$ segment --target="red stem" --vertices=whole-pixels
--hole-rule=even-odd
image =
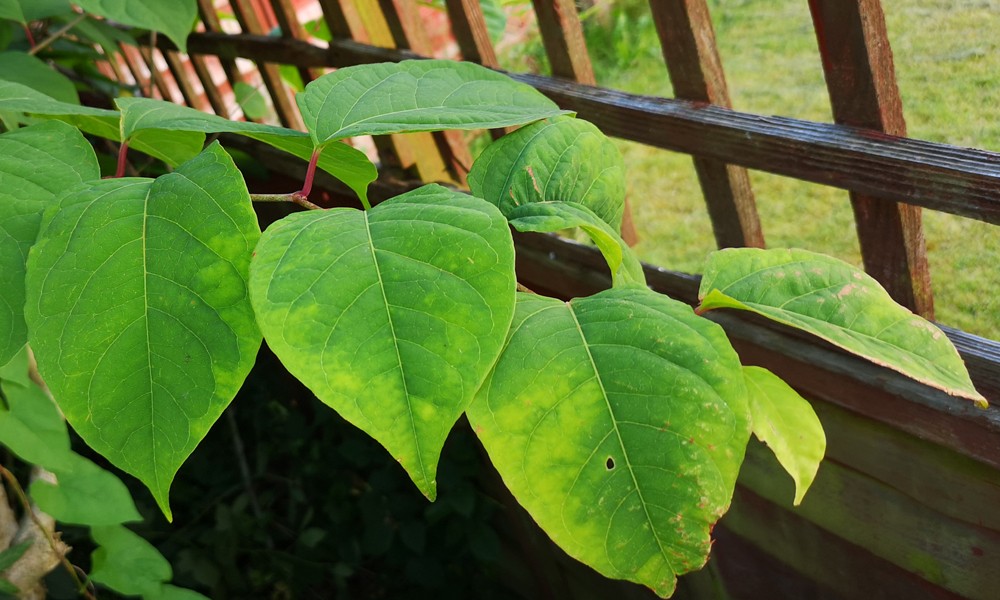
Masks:
[[[295,194],[303,199],[307,199],[311,191],[313,183],[318,160],[321,150],[317,147],[313,152],[308,166],[303,188]]]
[[[23,25],[25,31],[27,39],[29,42],[31,48],[35,48],[36,44],[35,40],[28,24]]]
[[[117,167],[115,178],[122,178],[125,174],[127,160],[128,142],[122,142],[119,149]]]

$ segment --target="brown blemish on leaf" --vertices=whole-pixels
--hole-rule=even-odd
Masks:
[[[837,299],[842,299],[846,297],[859,287],[855,284],[851,283],[844,286],[836,295]]]
[[[542,194],[540,189],[532,167],[530,166],[526,166],[526,170],[530,177],[532,181],[533,186],[535,190],[538,194]]]

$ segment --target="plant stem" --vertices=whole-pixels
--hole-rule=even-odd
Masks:
[[[307,199],[311,191],[313,184],[316,168],[321,150],[321,148],[315,148],[310,159],[303,187],[297,194],[303,197],[303,199]]]
[[[256,202],[293,202],[311,210],[322,210],[322,207],[309,201],[299,192],[282,194],[250,194],[251,201]]]
[[[80,579],[74,566],[68,560],[65,555],[58,547],[50,532],[39,519],[29,499],[15,476],[6,468],[0,465],[0,475],[14,491],[26,515],[28,515],[33,523],[44,536],[54,554],[59,557],[60,562],[69,573],[75,584],[79,593],[89,600],[96,600],[87,587]]]
[[[32,47],[27,54],[34,55],[62,37],[71,29],[88,17],[84,12],[83,14],[78,15],[72,20],[62,27],[54,32],[45,39]]]
[[[34,48],[36,44],[35,43],[34,37],[31,31],[29,24],[25,24],[23,27],[28,41],[31,48]]]
[[[122,178],[125,174],[127,161],[128,143],[127,141],[123,141],[120,146],[118,156],[117,169],[115,174],[115,178]]]

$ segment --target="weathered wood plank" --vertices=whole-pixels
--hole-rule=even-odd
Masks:
[[[811,489],[795,513],[816,525],[936,585],[967,598],[992,600],[1000,587],[1000,532],[976,526],[947,517],[899,492],[888,485],[829,458],[823,462]],[[740,484],[773,503],[790,506],[794,491],[791,478],[786,476],[769,450],[759,444],[750,444],[740,475]]]
[[[879,0],[810,0],[809,4],[817,38],[835,122],[880,131],[902,137],[907,134],[884,17]],[[850,196],[865,270],[882,284],[896,301],[927,318],[933,318],[933,300],[920,207],[883,201],[871,196],[851,192]]]
[[[163,53],[167,66],[184,101],[189,106],[200,110],[204,108],[199,96],[195,91],[188,77],[188,72],[184,63],[177,52],[165,51]]]
[[[589,85],[595,85],[593,68],[587,51],[582,28],[574,0],[532,0],[544,47],[554,76],[563,78]]]
[[[164,77],[155,61],[155,53],[149,46],[138,46],[138,53],[150,74],[153,83],[162,98],[172,102],[176,102],[173,91]]]
[[[282,36],[285,38],[302,40],[306,39],[305,32],[297,16],[295,7],[292,0],[271,0],[271,7]],[[320,70],[313,71],[307,68],[299,67],[298,72],[303,84],[305,85],[323,74]]]
[[[730,511],[720,523],[718,541],[713,547],[713,557],[725,577],[727,589],[735,598],[787,600],[811,599],[850,600],[935,600],[957,599],[962,597],[901,568],[861,547],[804,519],[799,509],[790,509],[787,502],[775,504],[738,484]],[[751,546],[751,567],[759,561],[752,551],[770,556],[815,583],[813,589],[801,582],[797,589],[783,590],[781,582],[771,582],[773,587],[768,590],[768,580],[781,574],[767,564],[763,573],[748,573],[729,553],[737,540]],[[747,582],[741,575],[758,579]]]
[[[280,122],[283,126],[303,131],[304,127],[290,90],[282,80],[277,62],[264,57],[256,61],[258,70],[271,98],[273,106]],[[251,0],[231,0],[230,4],[243,31],[250,34],[264,36],[266,32],[254,7]],[[286,39],[290,42],[294,42],[298,40]]]
[[[713,26],[705,0],[651,0],[650,7],[675,96],[681,99],[704,102],[728,108],[731,104],[720,57],[718,53]],[[748,172],[744,169],[712,158],[694,157],[694,164],[707,206],[717,244],[719,248],[744,246],[765,247],[764,236],[750,183]]]
[[[230,118],[230,113],[222,93],[219,88],[215,83],[211,72],[204,56],[192,54],[188,56],[194,69],[195,73],[202,85],[205,94],[212,109],[216,114],[225,118]]]
[[[726,162],[954,214],[1000,225],[1000,153],[892,136],[863,129],[779,117],[754,115],[688,101],[635,95],[531,75],[513,74],[514,78],[531,84],[566,108],[595,123],[609,135],[675,151],[714,158]],[[421,57],[416,53],[376,48],[348,41],[334,41],[328,50],[302,42],[247,35],[232,36],[198,32],[189,37],[188,43],[193,52],[274,61],[282,63],[334,67]],[[157,40],[161,48],[174,49],[169,40],[162,36]]]
[[[479,0],[446,0],[446,6],[449,15],[452,31],[460,50],[463,60],[474,62],[493,68],[498,68],[499,64]]]
[[[198,4],[199,16],[207,32],[212,33],[223,34],[222,26],[214,7],[214,0],[197,0]],[[204,54],[216,55],[220,61],[222,68],[231,87],[235,90],[235,83],[244,81],[242,75],[235,61],[235,57],[227,57],[219,56],[213,52],[207,52]],[[192,55],[196,52],[191,51]]]

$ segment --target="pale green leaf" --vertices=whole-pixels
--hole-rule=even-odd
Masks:
[[[744,249],[725,249],[711,255],[700,287],[701,311],[719,308],[732,308],[752,311],[776,321],[808,332],[850,352],[955,396],[970,399],[985,407],[986,399],[975,390],[959,353],[939,328],[894,302],[883,288],[867,274],[837,259],[808,251],[779,249]]]
[[[496,208],[481,200],[431,184],[388,201],[366,212],[346,208],[293,214],[268,228],[258,246],[251,270],[251,294],[258,320],[269,345],[285,366],[324,402],[381,443],[402,464],[422,492],[433,500],[436,494],[436,466],[444,441],[498,355],[512,315],[515,287],[512,240],[506,221]]]
[[[172,569],[169,563],[154,546],[135,533],[120,525],[92,527],[92,536],[98,547],[91,555],[92,568],[89,576],[93,581],[124,595],[133,595],[154,596],[160,592],[163,583],[169,581],[172,576]]]
[[[760,367],[744,367],[744,374],[747,387],[753,433],[771,449],[782,466],[794,480],[796,490],[793,505],[799,505],[812,483],[825,453],[826,439],[822,425],[811,405],[786,383],[768,370]]]
[[[59,101],[18,83],[0,80],[0,111],[13,111],[60,120],[75,126],[88,133],[119,142],[123,140],[121,133],[119,112],[110,110],[81,106]],[[175,131],[151,130],[138,133],[135,138],[128,140],[130,147],[174,166],[191,159],[201,151],[205,138],[203,133],[196,131]]]
[[[64,469],[72,465],[74,456],[70,449],[70,442],[66,426],[54,403],[40,388],[32,383],[22,385],[9,381],[1,381],[0,386],[8,405],[0,411],[0,442],[24,462],[37,465],[49,470]]]
[[[247,270],[260,233],[242,177],[228,155],[215,143],[195,159],[157,180],[130,178],[104,180],[84,186],[63,198],[58,210],[47,212],[39,240],[29,256],[26,315],[38,366],[70,424],[91,447],[147,485],[169,519],[168,492],[174,474],[230,402],[252,366],[260,341],[246,287]]]
[[[746,392],[738,359],[719,325],[695,316],[690,307],[645,289],[619,288],[569,302],[520,293],[508,342],[496,365],[468,411],[468,418],[510,491],[548,535],[570,555],[607,576],[644,584],[665,598],[673,592],[678,575],[700,568],[708,558],[711,528],[728,509],[750,432]]]
[[[529,125],[505,136],[488,146],[474,163],[468,175],[468,180],[472,193],[498,206],[505,215],[518,206],[539,201],[570,201],[586,206],[619,233],[624,211],[625,187],[625,171],[623,158],[614,143],[592,124],[584,120],[568,117],[557,117]]]
[[[74,104],[79,104],[79,97],[73,82],[64,75],[36,57],[23,52],[13,51],[0,52],[0,80],[15,82],[25,85],[59,101]]]
[[[55,203],[60,195],[83,182],[100,179],[100,171],[94,150],[77,129],[63,123],[52,122],[38,124],[0,135],[0,217],[0,366],[6,363],[27,343],[27,329],[24,321],[25,265],[29,249],[36,239],[43,210]]]
[[[163,584],[156,592],[144,595],[144,600],[208,600],[208,598],[196,591],[167,584]]]
[[[269,106],[262,92],[256,87],[250,85],[242,81],[237,81],[233,88],[235,99],[247,119],[263,119],[269,114]]]
[[[578,227],[588,234],[601,251],[607,261],[612,274],[614,286],[636,285],[646,287],[646,282],[642,265],[633,251],[609,225],[585,206],[572,202],[533,202],[528,204],[510,208],[506,214],[512,226],[523,232],[554,232],[564,229]]]
[[[136,98],[120,98],[115,101],[121,112],[122,117],[121,130],[126,139],[150,131],[176,130],[209,133],[234,133],[261,141],[305,160],[309,160],[313,151],[313,144],[308,134],[287,128],[249,122],[234,121],[193,109],[160,100]],[[345,144],[330,144],[320,156],[317,166],[343,182],[367,202],[367,186],[377,178],[377,170],[364,153]]]
[[[54,485],[43,479],[34,480],[30,487],[30,495],[40,509],[62,523],[92,526],[114,525],[142,520],[124,483],[115,475],[82,456],[72,454],[68,464],[53,470],[58,482]]]
[[[28,386],[31,382],[29,371],[28,349],[26,345],[19,351],[5,364],[0,366],[0,382],[4,381],[15,383],[21,386]]]
[[[296,98],[305,123],[317,146],[348,137],[359,135],[462,129],[494,128],[522,124],[565,113],[550,100],[532,87],[515,81],[502,74],[472,63],[463,63],[447,60],[409,60],[396,63],[367,64],[343,68],[311,82]]]
[[[125,25],[162,32],[175,43],[179,50],[186,53],[186,40],[193,27],[197,14],[197,0],[75,0],[73,1],[87,12],[98,15]]]

